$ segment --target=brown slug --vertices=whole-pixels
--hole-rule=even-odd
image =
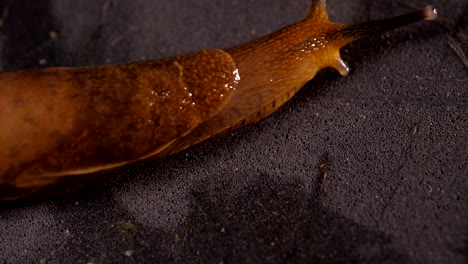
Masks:
[[[147,61],[92,67],[68,68],[47,68],[0,73],[0,199],[6,200],[26,197],[50,186],[60,186],[60,191],[71,190],[86,180],[95,178],[97,173],[147,158],[162,158],[227,131],[249,124],[269,115],[289,99],[323,67],[333,67],[342,75],[347,75],[349,70],[339,55],[340,48],[352,41],[365,36],[376,34],[418,21],[435,19],[437,11],[431,6],[403,16],[349,26],[330,22],[325,7],[325,0],[313,1],[304,20],[254,41],[224,50],[217,49],[200,51],[157,61]]]

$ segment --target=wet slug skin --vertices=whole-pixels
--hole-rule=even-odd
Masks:
[[[27,197],[51,186],[59,186],[57,192],[73,189],[102,172],[148,158],[161,158],[175,153],[225,132],[257,121],[271,114],[289,99],[322,68],[333,67],[343,76],[350,71],[339,55],[339,48],[359,38],[376,34],[418,21],[436,19],[436,10],[430,5],[418,11],[398,17],[348,26],[329,22],[324,0],[313,1],[304,20],[259,39],[232,48],[205,50],[161,60],[76,68],[46,68],[0,73],[0,199],[7,200]]]

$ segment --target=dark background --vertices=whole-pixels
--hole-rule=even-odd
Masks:
[[[286,262],[361,263],[468,263],[468,0],[438,1],[432,3],[437,6],[441,17],[438,21],[425,22],[356,42],[342,49],[342,56],[353,69],[349,77],[342,78],[333,70],[323,71],[277,112],[262,121],[163,160],[147,162],[120,171],[110,180],[84,189],[79,192],[51,199],[0,206],[0,263],[96,263],[131,262],[278,263]],[[224,48],[251,40],[300,20],[306,11],[308,0],[225,0],[221,1],[195,0],[150,1],[144,0],[41,0],[0,0],[0,70],[53,66],[81,66],[161,58],[206,48]],[[424,0],[328,0],[331,21],[353,23],[402,14],[431,3]],[[324,164],[328,171],[326,183],[322,186],[323,173],[319,164]]]

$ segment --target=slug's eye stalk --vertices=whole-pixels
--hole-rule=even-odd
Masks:
[[[433,19],[437,18],[437,10],[434,6],[430,5],[429,5],[422,9],[424,17],[424,20],[435,20]]]
[[[429,5],[421,9],[414,12],[399,16],[391,18],[386,19],[367,22],[362,23],[354,25],[346,26],[342,29],[329,33],[328,37],[331,39],[338,39],[350,41],[369,36],[392,30],[406,25],[418,22],[424,20],[434,20],[437,16],[437,11],[435,7]]]

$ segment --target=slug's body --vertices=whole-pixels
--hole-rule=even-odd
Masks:
[[[312,5],[305,20],[262,38],[227,50],[205,50],[164,60],[81,68],[51,68],[19,71],[0,74],[0,199],[16,199],[58,184],[65,190],[75,187],[97,173],[150,157],[159,158],[175,153],[223,132],[249,124],[269,115],[295,94],[305,83],[314,77],[317,71],[325,67],[334,67],[344,76],[349,70],[339,56],[339,49],[353,40],[372,33],[376,33],[421,20],[435,18],[435,10],[429,7],[417,12],[392,19],[349,26],[329,22],[324,1],[319,1],[317,5]]]

